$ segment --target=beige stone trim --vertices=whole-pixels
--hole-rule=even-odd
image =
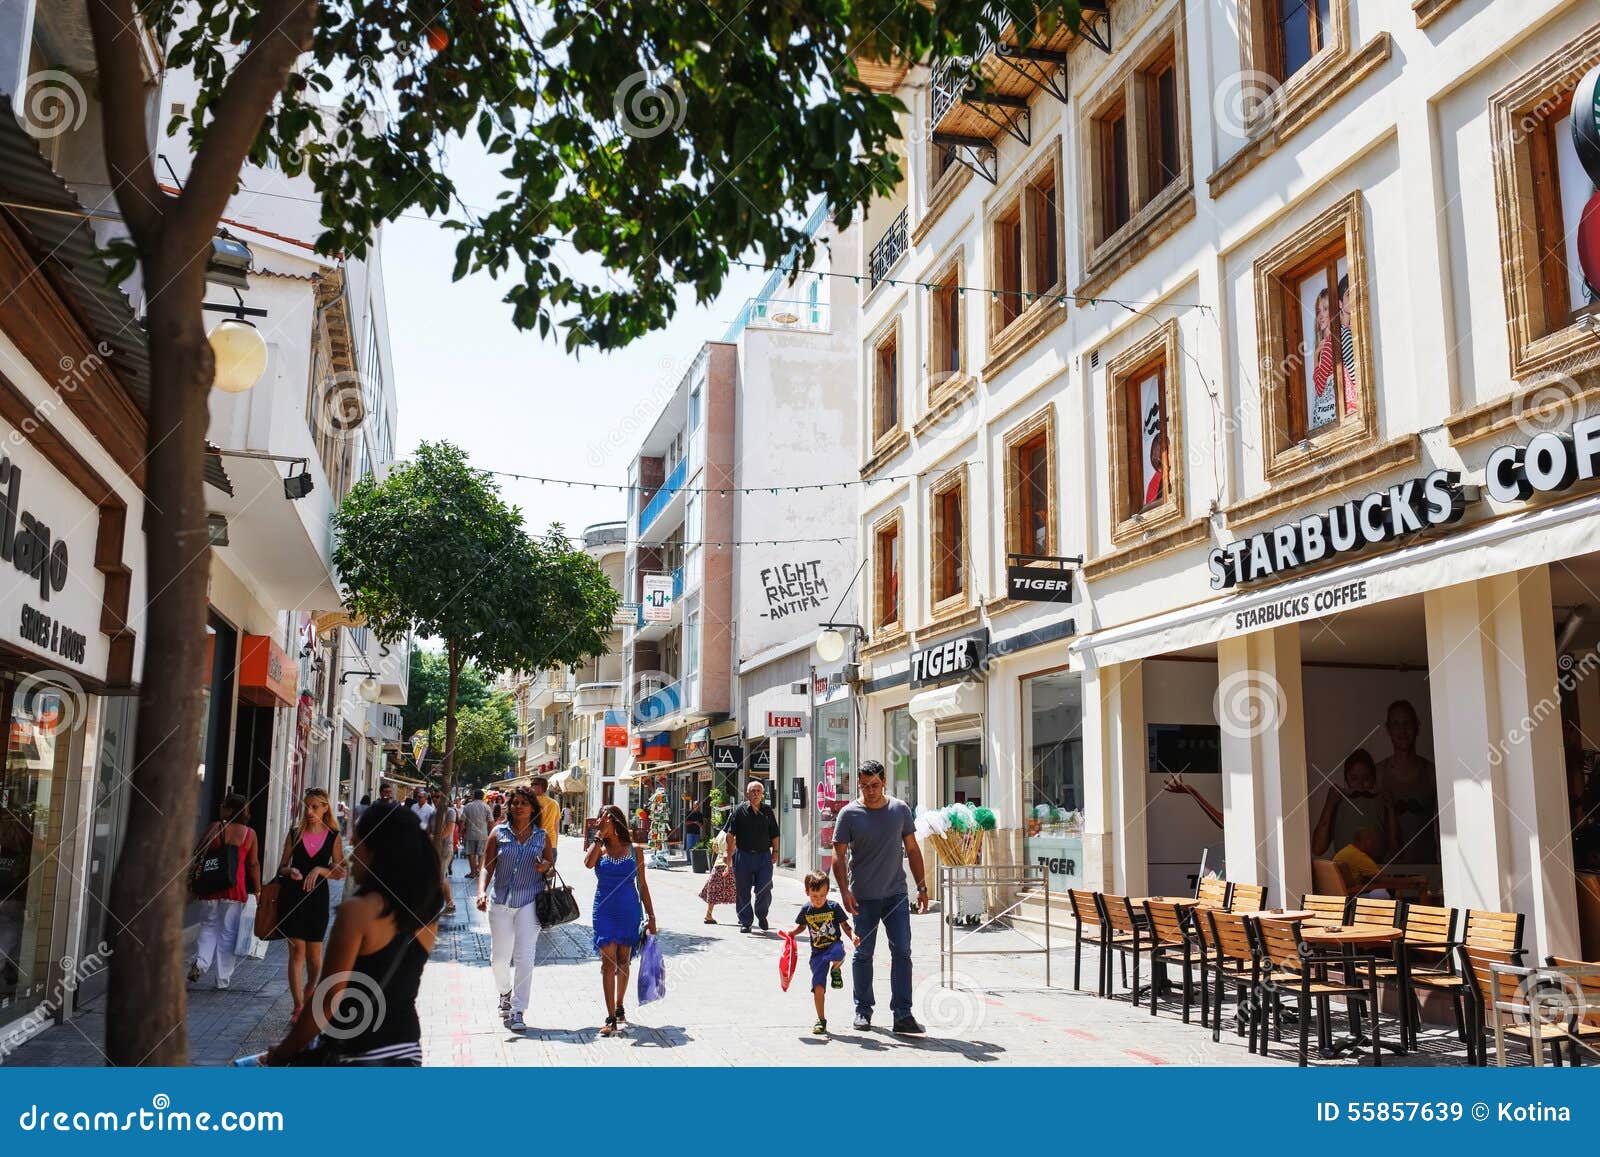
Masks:
[[[1354,454],[1332,454],[1310,461],[1310,473],[1298,481],[1277,485],[1260,495],[1243,500],[1225,508],[1224,513],[1230,526],[1237,527],[1278,515],[1322,497],[1340,492],[1354,484],[1384,473],[1421,462],[1422,442],[1420,434],[1409,434]]]
[[[1162,531],[1145,541],[1123,547],[1090,560],[1081,569],[1085,580],[1101,579],[1189,547],[1209,539],[1209,519],[1198,518]]]
[[[897,507],[873,524],[871,531],[871,573],[869,583],[870,596],[869,605],[871,611],[869,628],[872,633],[903,634],[906,616],[905,605],[905,540],[903,508]],[[877,621],[884,593],[879,587],[882,571],[878,552],[881,535],[892,528],[895,532],[896,572],[899,578],[898,601],[893,619],[880,625]]]
[[[1061,509],[1058,494],[1055,407],[1047,402],[1044,407],[1007,433],[1003,440],[1004,504],[1004,548],[1007,553],[1034,553],[1022,547],[1024,529],[1021,524],[1021,481],[1012,459],[1016,449],[1042,432],[1045,437],[1047,485],[1047,542],[1044,554],[1057,555],[1059,542],[1058,525]]]
[[[957,200],[960,194],[973,177],[973,171],[958,161],[943,176],[932,190],[920,217],[910,233],[910,241],[913,246],[920,245],[948,207]]]
[[[964,374],[947,380],[930,399],[928,412],[913,426],[913,433],[919,437],[949,413],[974,396],[976,389],[976,379]]]
[[[1418,28],[1426,28],[1455,6],[1460,0],[1414,0],[1412,7]]]
[[[901,425],[894,432],[875,447],[872,455],[861,468],[860,474],[863,479],[870,478],[909,447],[910,443],[910,433]]]
[[[1600,368],[1591,367],[1570,378],[1556,374],[1530,383],[1516,383],[1517,388],[1506,396],[1453,415],[1446,419],[1445,426],[1452,445],[1463,445],[1512,432],[1519,432],[1526,426],[1541,429],[1579,413],[1588,413],[1600,404]]]
[[[1147,540],[1151,534],[1183,520],[1185,513],[1185,448],[1182,417],[1177,320],[1173,317],[1111,360],[1106,367],[1107,428],[1110,436],[1112,542],[1119,546]],[[1129,511],[1127,497],[1136,464],[1127,461],[1129,437],[1125,389],[1134,383],[1136,377],[1159,363],[1164,381],[1170,475],[1166,501],[1148,510]]]
[[[948,471],[935,482],[929,491],[927,525],[929,529],[928,602],[934,621],[965,611],[971,603],[973,580],[970,541],[970,496],[968,463],[962,462]],[[942,599],[938,595],[941,566],[940,552],[942,548],[943,530],[940,506],[942,498],[953,490],[957,492],[961,523],[959,540],[953,546],[961,565],[962,589],[955,594]]]

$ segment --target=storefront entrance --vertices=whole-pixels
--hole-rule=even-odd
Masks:
[[[795,866],[799,823],[799,811],[793,798],[793,787],[798,774],[797,757],[797,740],[793,738],[777,738],[771,741],[775,754],[775,798],[769,801],[778,814],[780,830],[780,864],[789,867]]]
[[[941,736],[938,751],[940,775],[940,800],[942,804],[965,803],[975,806],[983,804],[987,797],[981,739],[975,738],[947,741]]]
[[[1080,676],[1069,671],[1024,679],[1024,747],[1027,754],[1022,803],[1024,822],[1024,863],[1042,865],[1049,873],[1052,892],[1082,886],[1083,858],[1082,821],[1083,789],[1082,689]]]

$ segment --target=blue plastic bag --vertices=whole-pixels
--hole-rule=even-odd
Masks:
[[[666,978],[664,958],[658,937],[647,935],[639,955],[638,964],[637,1001],[641,1005],[660,999],[666,995]]]

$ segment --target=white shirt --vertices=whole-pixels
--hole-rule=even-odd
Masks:
[[[414,809],[424,830],[426,831],[431,829],[431,821],[437,809],[430,803],[423,803]]]

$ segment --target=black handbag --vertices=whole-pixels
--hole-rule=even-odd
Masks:
[[[195,871],[192,884],[195,894],[202,896],[228,892],[235,887],[239,879],[240,851],[239,846],[226,843],[224,828],[217,836],[219,842],[213,846],[209,846],[201,853]]]
[[[566,884],[556,872],[552,871],[544,887],[535,897],[536,918],[541,927],[547,928],[577,920],[581,912],[572,888]]]

